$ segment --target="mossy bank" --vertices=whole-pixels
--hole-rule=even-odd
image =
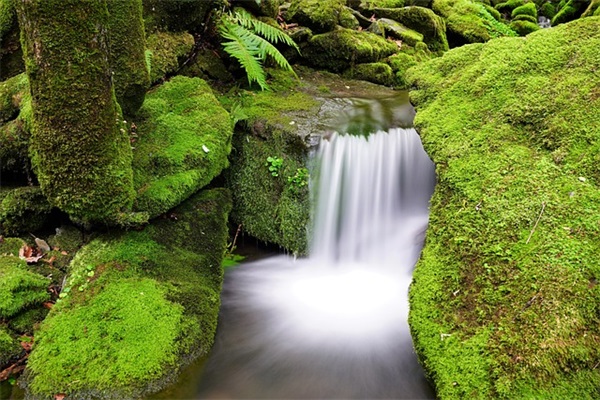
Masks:
[[[441,399],[502,398],[594,399],[599,397],[600,321],[600,263],[600,169],[600,75],[596,72],[600,61],[600,18],[591,17],[530,34],[525,38],[501,38],[485,44],[465,45],[410,71],[411,99],[417,110],[415,122],[426,150],[437,166],[438,183],[431,202],[430,224],[422,256],[416,268],[410,294],[410,323],[416,350]]]

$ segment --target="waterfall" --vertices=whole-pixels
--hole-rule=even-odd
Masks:
[[[413,351],[407,322],[408,304],[407,294],[413,268],[421,249],[428,218],[428,204],[435,182],[434,166],[424,151],[417,133],[412,129],[390,129],[365,136],[335,135],[321,143],[311,184],[316,206],[313,216],[313,230],[309,257],[295,260],[287,256],[274,257],[241,266],[227,277],[223,297],[223,308],[217,343],[207,367],[201,397],[240,398],[433,398]]]

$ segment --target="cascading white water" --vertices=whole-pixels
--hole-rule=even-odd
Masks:
[[[378,132],[367,136],[335,135],[320,145],[318,160],[314,225],[309,258],[296,260],[282,255],[242,266],[227,276],[223,301],[223,314],[216,349],[209,363],[201,392],[201,397],[258,398],[429,398],[433,395],[424,380],[414,354],[407,323],[407,294],[413,268],[421,248],[428,217],[428,204],[435,182],[434,166],[422,148],[418,135],[411,129],[393,129],[389,132]]]

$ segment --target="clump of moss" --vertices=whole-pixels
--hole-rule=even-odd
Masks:
[[[30,169],[28,152],[31,124],[31,97],[29,93],[29,86],[26,74],[20,74],[0,83],[0,171],[4,171],[12,174],[28,174]]]
[[[66,212],[74,219],[85,223],[94,222],[108,225],[117,223],[116,217],[130,210],[134,197],[131,164],[132,156],[128,135],[119,123],[119,109],[111,82],[112,78],[109,58],[107,8],[104,2],[80,2],[76,0],[36,0],[27,3],[15,2],[20,20],[22,42],[32,97],[32,137],[30,143],[31,161],[43,192],[51,204]],[[48,44],[39,48],[39,42]]]
[[[311,37],[302,49],[302,53],[306,61],[318,67],[324,68],[336,72],[340,72],[356,64],[363,63],[376,62],[396,52],[398,48],[396,44],[372,33],[361,31],[356,31],[339,27],[331,32],[315,35]]]
[[[377,8],[372,11],[378,18],[388,18],[396,21],[413,30],[418,32],[423,35],[423,40],[433,54],[441,54],[448,50],[448,43],[446,35],[446,25],[444,20],[430,9],[417,6],[410,6],[402,8]]]
[[[150,84],[148,71],[145,58],[145,36],[142,15],[142,0],[136,0],[131,1],[107,1],[109,15],[110,49],[110,63],[112,67],[116,98],[125,114],[134,115],[143,103],[146,91]]]
[[[7,255],[18,256],[20,248],[27,243],[20,238],[10,237],[6,238],[2,236],[2,240],[0,240],[0,255]]]
[[[71,273],[61,297],[37,332],[35,345],[28,362],[27,389],[30,395],[44,397],[60,392],[76,398],[101,396],[110,398],[141,397],[158,390],[173,379],[182,366],[199,356],[207,354],[214,340],[223,272],[221,266],[227,235],[227,215],[231,207],[229,193],[221,188],[197,194],[171,212],[168,218],[159,219],[141,231],[118,232],[98,237],[80,250],[71,265]]]
[[[340,14],[345,4],[345,0],[332,0],[328,1],[312,0],[293,0],[290,7],[287,12],[286,18],[301,25],[305,26],[317,33],[325,33],[333,30],[338,24]]]
[[[0,369],[6,365],[12,360],[19,356],[22,351],[18,341],[13,337],[9,333],[4,327],[0,325]]]
[[[190,53],[194,45],[194,39],[192,35],[186,32],[175,33],[167,32],[157,32],[148,36],[147,41],[147,46],[150,53],[150,81],[154,83],[164,78],[178,69],[182,60]]]
[[[4,318],[8,318],[33,305],[40,304],[50,299],[50,294],[46,291],[49,284],[49,279],[28,270],[25,262],[14,256],[0,256],[0,317]]]
[[[448,32],[448,39],[452,46],[458,46],[469,43],[486,42],[493,38],[505,36],[516,36],[515,32],[509,27],[493,16],[483,4],[469,0],[434,0],[432,4],[432,9],[439,15],[445,18]]]
[[[522,18],[517,18],[511,22],[510,26],[521,36],[527,35],[540,29],[536,22],[523,18],[522,17],[529,17],[526,15],[520,16]]]
[[[151,218],[167,211],[207,184],[228,165],[227,157],[231,149],[232,124],[228,113],[220,104],[205,81],[195,78],[177,76],[148,93],[146,100],[135,121],[136,132],[132,139],[132,144],[135,148],[133,165],[134,171],[134,181],[137,197],[134,207],[137,211],[147,212]]]
[[[548,1],[542,4],[539,11],[539,14],[551,19],[556,15],[556,9],[554,4]]]
[[[512,12],[512,10],[525,4],[527,0],[507,0],[509,1],[499,3],[495,5],[495,8],[499,11],[503,13],[508,13]]]
[[[34,334],[34,330],[39,323],[44,320],[47,315],[49,311],[46,307],[37,307],[29,309],[23,311],[18,314],[11,317],[8,323],[9,327],[15,332],[19,334],[32,335]]]
[[[528,15],[537,18],[537,8],[535,4],[530,2],[531,3],[525,3],[525,4],[514,9],[511,14],[511,18],[514,18],[519,15]]]
[[[353,67],[344,74],[350,77],[350,78],[364,80],[375,83],[388,86],[393,86],[395,83],[395,77],[394,72],[388,64],[381,62],[377,63],[371,63],[359,64]]]
[[[4,80],[24,72],[24,66],[20,44],[19,35],[19,28],[13,0],[0,0],[0,81]]]
[[[558,7],[556,15],[552,18],[551,22],[552,26],[554,26],[574,20],[578,18],[584,11],[587,5],[587,2],[580,1],[576,0],[568,0],[562,7]]]
[[[52,210],[52,206],[48,202],[39,187],[22,187],[11,190],[0,203],[0,231],[7,235],[15,235],[22,232],[33,232],[43,228],[49,217]]]
[[[596,364],[600,356],[599,278],[600,231],[599,148],[600,76],[593,71],[599,61],[600,35],[598,18],[585,18],[551,29],[540,30],[522,38],[505,38],[462,47],[410,70],[411,99],[417,110],[415,121],[425,148],[437,166],[438,181],[432,201],[426,243],[414,273],[410,294],[411,311],[409,320],[417,352],[440,398],[596,398],[600,374]]]
[[[418,43],[423,42],[423,35],[411,29],[407,28],[401,24],[393,20],[385,18],[381,18],[376,22],[383,27],[384,33],[390,36],[398,39],[402,41],[402,45],[408,45],[413,47]]]

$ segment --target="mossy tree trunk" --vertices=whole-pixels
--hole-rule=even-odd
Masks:
[[[146,91],[150,84],[149,72],[146,65],[145,56],[145,36],[142,15],[142,0],[112,0],[107,2],[109,14],[110,62],[114,72],[115,91],[118,102],[121,106],[124,114],[129,115],[134,115],[143,103]]]
[[[123,214],[130,210],[134,196],[131,165],[132,155],[128,135],[120,117],[120,110],[115,97],[109,60],[108,25],[109,17],[106,0],[15,0],[21,31],[23,51],[31,88],[33,112],[33,129],[30,150],[33,166],[44,194],[53,205],[61,209],[77,220],[85,222],[116,223]]]

